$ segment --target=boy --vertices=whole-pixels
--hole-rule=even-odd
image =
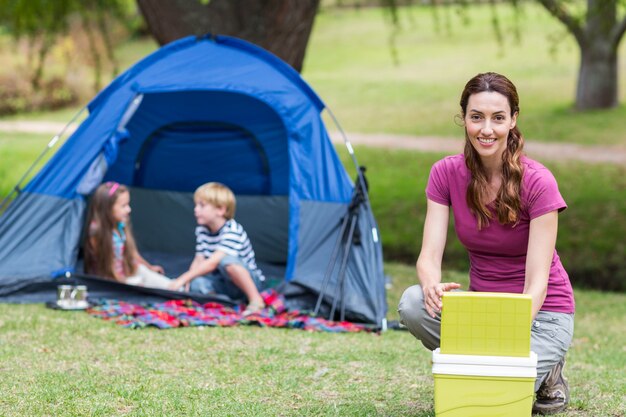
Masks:
[[[242,226],[233,219],[236,204],[233,192],[225,185],[215,182],[210,182],[199,187],[194,194],[194,214],[197,220],[196,235],[196,254],[188,270],[171,283],[169,288],[173,290],[190,285],[190,291],[206,294],[213,293],[222,293],[234,299],[247,298],[249,303],[243,315],[247,315],[257,312],[266,306],[259,292],[259,287],[264,278],[255,261],[255,255],[247,235]]]

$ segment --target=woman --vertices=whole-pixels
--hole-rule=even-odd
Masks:
[[[570,281],[555,250],[558,224],[558,213],[567,207],[559,192],[556,180],[546,168],[522,154],[524,140],[517,126],[519,101],[515,85],[504,76],[494,73],[483,73],[476,76],[467,83],[462,93],[460,102],[466,139],[464,153],[444,158],[433,165],[427,187],[427,209],[422,246],[417,263],[417,272],[420,284],[406,289],[398,308],[402,322],[430,350],[439,347],[441,299],[443,292],[458,289],[459,283],[441,283],[441,268],[450,212],[452,208],[457,236],[468,251],[470,259],[470,291],[526,293],[532,297],[531,350],[538,354],[537,379],[535,385],[537,396],[532,410],[546,415],[564,410],[569,400],[568,385],[562,374],[565,355],[572,340],[574,321],[574,298]]]

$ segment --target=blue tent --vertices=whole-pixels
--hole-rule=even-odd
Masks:
[[[155,51],[118,77],[88,104],[89,115],[61,148],[22,190],[0,219],[0,296],[9,301],[32,300],[33,288],[67,272],[80,272],[81,236],[88,196],[103,181],[113,180],[130,186],[133,203],[133,224],[140,250],[169,265],[174,276],[193,254],[192,192],[208,180],[226,183],[237,195],[237,219],[247,230],[261,264],[287,282],[286,293],[298,299],[298,294],[320,295],[324,305],[333,301],[341,284],[345,286],[341,296],[349,319],[380,324],[386,313],[382,253],[375,222],[366,196],[356,208],[350,204],[358,193],[337,156],[321,118],[324,103],[293,68],[263,49],[233,37],[185,38]],[[348,245],[344,245],[346,232],[345,221],[350,211],[357,214],[356,236]],[[344,274],[328,262],[345,258]]]

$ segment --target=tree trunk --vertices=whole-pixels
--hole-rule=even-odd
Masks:
[[[309,38],[320,0],[212,0],[205,5],[198,0],[137,0],[139,8],[154,38],[162,45],[189,35],[201,36],[207,33],[234,36],[256,44],[270,51],[288,63],[299,72],[301,71]]]
[[[617,0],[587,0],[587,7],[585,19],[581,20],[568,12],[565,1],[557,0],[537,0],[556,18],[560,20],[574,37],[579,45],[581,56],[576,98],[576,108],[582,110],[611,108],[618,105],[618,50],[619,44],[626,30],[626,16],[618,22],[618,9]]]
[[[617,51],[610,47],[607,42],[595,41],[581,48],[581,61],[578,80],[576,98],[576,109],[583,110],[609,108],[614,107],[618,105],[618,66]]]
[[[616,0],[587,0],[587,13],[586,24],[584,28],[584,38],[579,43],[581,50],[581,63],[579,71],[576,100],[576,108],[582,110],[616,107],[618,103],[618,73],[617,46],[612,39],[611,32],[616,25],[617,11]]]

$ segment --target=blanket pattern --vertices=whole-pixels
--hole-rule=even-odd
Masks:
[[[268,290],[261,293],[267,307],[259,312],[246,316],[242,316],[245,306],[228,307],[218,303],[213,302],[201,304],[191,300],[172,300],[160,303],[142,304],[136,304],[115,300],[103,299],[95,302],[87,311],[90,315],[110,321],[127,328],[145,328],[150,326],[162,329],[192,326],[215,326],[226,327],[239,325],[250,324],[267,327],[295,328],[309,331],[348,332],[369,331],[367,326],[344,321],[338,322],[316,317],[309,313],[296,310],[288,311],[285,305],[284,297],[274,290]]]

